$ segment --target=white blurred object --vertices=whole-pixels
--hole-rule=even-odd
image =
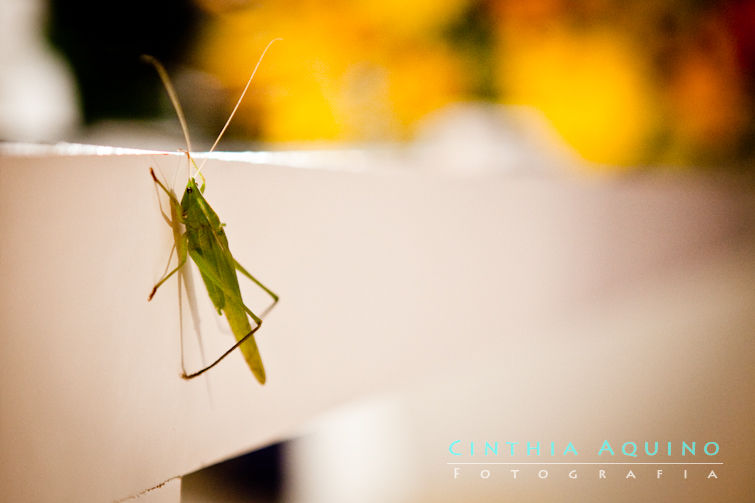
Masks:
[[[288,487],[284,500],[290,503],[331,503],[408,501],[414,488],[414,475],[416,471],[411,454],[405,449],[411,442],[408,432],[408,421],[399,401],[394,398],[385,397],[381,399],[365,400],[334,411],[321,417],[304,436],[289,443],[287,453],[287,465]]]
[[[568,169],[580,162],[578,157],[560,138],[541,114],[533,108],[494,105],[482,103],[461,103],[448,106],[428,116],[420,125],[416,139],[414,152],[421,165],[430,166],[436,170],[473,175],[488,172],[519,170],[538,171],[553,171],[555,166]]]
[[[78,124],[79,118],[75,88],[69,71],[46,45],[42,34],[45,4],[40,0],[3,0],[0,4],[0,66],[3,70],[0,74],[0,139],[19,141],[48,141],[61,139]]]

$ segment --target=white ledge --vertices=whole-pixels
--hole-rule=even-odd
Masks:
[[[215,153],[207,167],[207,198],[224,221],[234,256],[282,297],[257,336],[270,383],[259,387],[237,353],[201,378],[186,382],[179,377],[179,324],[176,282],[169,281],[149,304],[146,296],[164,269],[173,238],[161,215],[148,167],[154,166],[170,180],[183,161],[180,154],[78,145],[3,145],[0,151],[0,215],[3,219],[2,290],[3,349],[0,355],[2,410],[0,488],[11,501],[111,501],[126,497],[219,460],[294,435],[309,419],[339,404],[422,381],[439,383],[470,371],[482,355],[505,354],[524,336],[546,349],[560,335],[544,330],[580,316],[587,321],[601,303],[644,287],[648,296],[679,284],[686,272],[716,261],[731,250],[753,250],[753,191],[696,177],[672,176],[583,179],[575,176],[528,174],[524,165],[517,175],[441,176],[398,155],[358,151]],[[233,340],[207,300],[203,286],[195,279],[202,336],[208,354],[220,354]],[[699,293],[716,306],[730,297],[709,281]],[[592,372],[613,383],[621,380],[597,354]],[[191,318],[183,306],[189,358],[196,358],[196,341]],[[253,286],[244,284],[243,293],[255,310],[265,306]],[[732,277],[752,279],[753,267],[733,261]],[[629,351],[674,351],[651,338],[649,347]],[[694,302],[669,315],[683,322]],[[653,308],[644,307],[632,312],[641,319]],[[618,336],[624,346],[631,337],[630,329]],[[564,418],[573,420],[580,412],[564,410]],[[731,306],[731,316],[740,316],[740,304]],[[738,383],[752,390],[752,380]],[[390,169],[379,168],[389,158]]]

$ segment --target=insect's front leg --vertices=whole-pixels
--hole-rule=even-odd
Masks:
[[[157,177],[152,167],[150,167],[150,173],[152,178],[156,185],[157,185],[168,195],[170,199],[172,204],[180,207],[180,202],[172,191],[167,188]]]
[[[159,207],[160,212],[163,218],[169,226],[173,227],[173,223],[169,216],[167,215],[162,206],[162,203],[159,194],[158,189],[158,185],[155,184],[155,189]]]
[[[150,167],[150,173],[155,185],[156,193],[158,187],[164,191],[168,195],[170,203],[171,216],[168,216],[162,207],[162,203],[158,192],[158,203],[162,217],[168,225],[175,229],[176,226],[180,223],[184,223],[183,212],[180,202],[173,191],[168,189],[162,182],[160,182],[156,176],[152,167]]]
[[[186,264],[187,259],[188,239],[185,234],[181,236],[180,241],[174,244],[178,257],[178,265],[155,284],[148,297],[148,301],[151,301],[156,292],[159,287]]]

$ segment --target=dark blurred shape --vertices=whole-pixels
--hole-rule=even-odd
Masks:
[[[283,479],[282,457],[283,453],[283,444],[279,443],[217,464],[189,474],[182,478],[182,502],[188,503],[201,501],[206,502],[220,501],[225,502],[270,503],[280,501]]]
[[[725,3],[724,13],[734,41],[737,61],[745,78],[745,83],[748,94],[755,102],[755,1],[749,0],[734,0]],[[755,159],[755,116],[755,111],[750,110],[750,122],[739,154],[742,159]]]
[[[495,27],[494,19],[490,16],[489,9],[485,2],[471,2],[458,18],[445,28],[444,34],[450,42],[464,57],[464,61],[468,62],[465,69],[470,75],[470,91],[475,96],[483,100],[493,101],[496,97],[496,91],[494,85],[494,75],[495,69],[493,63],[495,56],[493,46]]]
[[[146,53],[156,57],[170,69],[182,56],[190,45],[198,23],[199,14],[190,0],[165,0],[161,1],[133,0],[126,2],[102,2],[90,0],[50,0],[48,34],[52,43],[68,60],[75,74],[79,87],[84,119],[87,123],[106,118],[143,118],[156,116],[160,111],[162,89],[152,67],[141,62],[139,56]]]

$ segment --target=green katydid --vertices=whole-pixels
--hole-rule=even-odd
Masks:
[[[182,372],[182,377],[188,379],[198,376],[216,365],[235,349],[239,347],[254,376],[263,385],[266,380],[265,371],[254,336],[263,320],[243,303],[236,271],[240,272],[267,293],[273,300],[269,310],[280,298],[248,272],[231,254],[223,224],[203,196],[205,180],[201,170],[204,164],[197,166],[192,157],[188,130],[183,112],[173,87],[163,66],[151,56],[143,56],[145,60],[155,67],[166,89],[178,117],[186,141],[189,169],[195,168],[194,174],[190,175],[183,195],[180,202],[175,192],[159,181],[151,167],[150,173],[154,181],[168,196],[170,203],[170,217],[160,210],[172,229],[175,249],[178,260],[177,266],[161,278],[154,286],[147,300],[152,299],[157,290],[167,279],[187,265],[187,259],[191,258],[198,268],[210,298],[218,313],[225,315],[237,342],[211,364],[193,373]],[[265,54],[276,38],[268,44],[259,59],[239,99],[209,152],[214,150],[236,112]],[[202,179],[201,186],[197,184],[197,175]],[[253,328],[249,321],[249,317],[255,323]]]

